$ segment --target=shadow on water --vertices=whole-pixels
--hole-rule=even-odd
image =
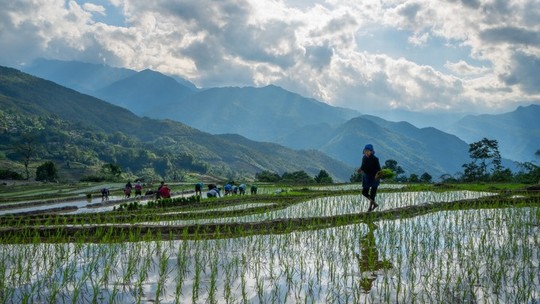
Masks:
[[[376,244],[374,232],[378,227],[373,221],[367,221],[368,231],[360,240],[360,254],[356,253],[356,257],[358,262],[361,275],[360,284],[364,292],[369,293],[372,288],[373,284],[377,277],[377,272],[380,270],[389,269],[393,267],[391,263],[387,260],[379,260],[379,253]]]

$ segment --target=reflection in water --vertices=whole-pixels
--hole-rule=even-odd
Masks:
[[[377,276],[376,272],[379,270],[392,268],[392,264],[387,260],[379,260],[379,255],[375,241],[374,230],[378,228],[377,225],[370,221],[366,223],[368,226],[368,232],[361,238],[360,243],[361,247],[360,254],[356,254],[359,265],[359,269],[361,273],[361,279],[360,284],[364,292],[369,293],[372,288],[373,282],[376,280]]]

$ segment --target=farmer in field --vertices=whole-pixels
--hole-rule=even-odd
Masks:
[[[376,175],[381,169],[379,159],[375,156],[375,152],[372,144],[367,144],[364,148],[363,152],[363,156],[361,166],[358,170],[358,174],[362,174],[362,195],[366,197],[370,201],[370,205],[367,211],[370,212],[377,208],[379,204],[376,204],[375,199],[380,180]]]
[[[102,201],[106,201],[110,199],[109,198],[110,192],[108,188],[103,188],[102,187],[101,192]]]
[[[124,192],[125,198],[130,198],[131,195],[132,185],[130,181],[128,181],[124,188]]]
[[[156,199],[160,199],[160,192],[161,188],[165,185],[165,182],[163,181],[161,181],[160,184],[157,189],[156,194]]]
[[[220,193],[219,188],[215,187],[211,189],[207,192],[207,197],[209,198],[213,198],[220,197]]]
[[[240,196],[241,195],[245,195],[246,185],[244,184],[240,184],[239,188],[238,188]]]
[[[202,196],[202,193],[203,183],[199,181],[195,186],[195,195]]]
[[[224,187],[225,195],[226,196],[231,194],[232,192],[233,187],[231,183],[227,183]]]
[[[163,184],[158,191],[160,199],[161,198],[171,198],[170,189],[167,184]]]
[[[138,196],[142,196],[142,186],[140,181],[139,180],[136,182],[135,189],[135,194],[136,198]]]

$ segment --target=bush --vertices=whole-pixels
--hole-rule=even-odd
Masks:
[[[58,178],[58,174],[56,166],[53,162],[49,161],[48,161],[37,167],[36,172],[36,181],[53,181],[57,179]]]
[[[88,175],[90,176],[84,176],[80,178],[80,181],[83,182],[102,182],[106,180],[104,176],[92,175]]]
[[[18,173],[17,172],[6,169],[0,169],[0,179],[20,180],[22,180],[25,178],[20,174]]]

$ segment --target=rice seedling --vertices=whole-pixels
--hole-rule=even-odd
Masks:
[[[96,302],[137,303],[150,301],[164,303],[234,303],[299,303],[338,303],[367,302],[382,303],[411,302],[429,303],[460,302],[536,302],[540,297],[540,199],[532,194],[520,198],[505,198],[489,192],[457,191],[404,191],[380,192],[380,211],[365,216],[366,202],[359,194],[338,190],[325,193],[274,195],[238,202],[229,199],[215,202],[219,207],[198,202],[193,205],[170,206],[150,211],[143,208],[129,212],[115,212],[96,215],[49,215],[31,218],[7,217],[0,219],[2,230],[16,225],[21,233],[1,234],[0,268],[5,274],[0,281],[2,302]],[[68,235],[72,242],[49,243],[42,240],[60,240]],[[87,242],[89,232],[97,242]],[[253,234],[253,226],[260,230]]]

